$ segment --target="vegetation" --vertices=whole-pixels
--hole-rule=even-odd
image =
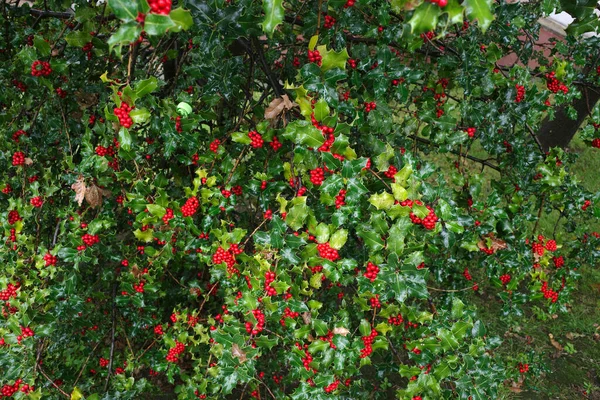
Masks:
[[[261,399],[487,399],[520,396],[598,395],[598,268],[600,188],[595,175],[600,145],[600,107],[589,104],[585,123],[571,147],[546,149],[542,135],[558,113],[581,118],[578,100],[600,90],[600,39],[582,34],[598,29],[595,0],[512,3],[483,0],[179,0],[111,0],[98,4],[80,0],[1,1],[0,131],[5,139],[0,145],[3,244],[0,250],[0,397],[23,399],[134,399],[146,396],[186,399],[256,398]],[[540,30],[539,19],[555,10],[564,10],[576,17],[565,38],[541,49],[535,45]],[[502,59],[514,53],[520,62],[508,66]]]

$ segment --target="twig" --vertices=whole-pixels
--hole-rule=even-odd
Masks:
[[[155,345],[156,341],[156,338],[136,359],[137,362],[150,348],[151,348]]]
[[[468,290],[472,290],[473,286],[461,289],[454,289],[456,290],[450,289],[442,289],[426,286],[427,289],[440,292],[445,292],[449,293],[460,292]]]
[[[104,388],[104,392],[106,392],[108,388],[109,383],[112,372],[112,367],[114,351],[115,343],[116,321],[116,295],[117,285],[118,284],[114,283],[112,293],[112,319],[111,338],[111,342],[109,362],[108,367],[107,376]]]
[[[392,190],[390,186],[379,176],[376,172],[369,168],[368,171],[380,180],[388,189],[388,190]]]
[[[241,160],[247,148],[245,146],[241,153],[236,160],[236,161],[228,177],[223,186],[224,186],[225,188],[231,179]]]
[[[66,136],[67,136],[70,154],[72,158],[73,157],[73,153],[71,144],[70,137],[68,130],[68,128],[64,111],[62,105],[62,104],[60,101],[58,102],[60,107]]]
[[[84,370],[89,360],[93,354],[100,343],[100,340],[94,347],[84,362],[76,379],[74,383],[73,384],[74,388],[76,386],[83,373]]]
[[[269,220],[265,218],[254,230],[248,237],[244,242],[242,246],[242,247],[246,245],[247,243],[258,230]]]
[[[539,222],[540,221],[543,210],[544,205],[545,197],[546,196],[542,195],[539,208],[537,217],[532,234],[535,235],[536,233]]]
[[[45,373],[41,367],[38,367],[39,371],[60,393],[66,397],[66,398],[71,399],[71,396],[68,394],[63,390]]]
[[[56,226],[52,243],[52,246],[53,248],[56,244],[58,236],[61,220],[59,219]]]
[[[530,124],[525,124],[530,134],[534,140],[537,145],[541,155],[544,155],[545,153],[542,145],[535,133],[533,129],[528,125]]]
[[[138,45],[134,43],[131,47],[129,56],[128,67],[127,83],[129,84],[133,75],[135,72],[135,68],[137,57],[138,49]]]

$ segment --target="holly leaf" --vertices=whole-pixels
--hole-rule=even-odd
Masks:
[[[113,11],[116,17],[124,21],[132,21],[136,19],[138,14],[138,2],[135,0],[108,0],[108,4]]]
[[[149,14],[145,20],[144,29],[146,33],[152,36],[156,36],[163,35],[170,29],[176,26],[172,19],[168,15],[153,14]]]
[[[190,28],[193,24],[193,19],[189,10],[186,10],[181,7],[175,9],[170,12],[169,16],[175,25],[171,30],[173,32],[178,32],[181,30],[186,30]]]
[[[485,32],[495,18],[491,10],[492,0],[465,0],[466,11],[471,21],[478,20],[480,28]]]
[[[261,24],[263,31],[271,38],[277,26],[283,22],[284,15],[285,11],[283,5],[283,0],[263,0],[263,10],[265,14],[265,18]]]
[[[345,71],[347,60],[349,59],[349,55],[345,47],[339,52],[332,50],[327,50],[326,45],[322,45],[317,47],[317,51],[318,50],[322,57],[322,61],[321,70],[324,72],[334,68],[339,68]]]
[[[412,17],[409,21],[410,26],[413,33],[418,34],[427,32],[434,31],[437,25],[438,19],[441,13],[441,10],[439,6],[428,1],[426,1],[419,6],[415,11]]]

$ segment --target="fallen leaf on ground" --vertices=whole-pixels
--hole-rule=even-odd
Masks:
[[[553,334],[548,334],[548,336],[550,340],[551,345],[557,349],[557,350],[562,351],[563,351],[563,347],[560,343],[555,340]]]

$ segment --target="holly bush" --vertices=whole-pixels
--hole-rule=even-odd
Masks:
[[[595,1],[493,2],[489,0],[180,0],[111,0],[99,3],[74,0],[3,1],[1,20],[0,108],[2,212],[0,354],[0,397],[40,399],[132,399],[159,392],[178,399],[213,398],[331,399],[336,398],[491,399],[508,383],[542,371],[533,354],[507,360],[497,355],[501,340],[487,334],[470,297],[484,291],[503,304],[501,317],[518,321],[526,307],[542,307],[553,313],[566,312],[581,268],[595,264],[600,234],[589,234],[591,221],[600,215],[600,194],[588,192],[569,170],[577,155],[558,149],[543,149],[535,133],[559,108],[576,117],[572,102],[581,96],[581,88],[598,86],[600,40],[582,33],[596,30]],[[576,17],[565,38],[537,46],[541,17],[554,11],[566,10]],[[581,137],[600,148],[600,109],[592,104]],[[552,212],[565,228],[543,233],[538,220]]]

